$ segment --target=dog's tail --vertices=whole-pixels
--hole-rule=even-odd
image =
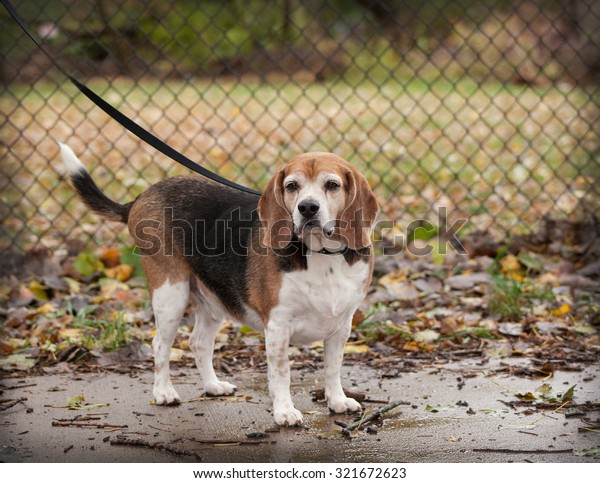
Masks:
[[[111,200],[105,195],[101,191],[95,183],[86,168],[67,145],[58,142],[60,149],[62,159],[72,186],[86,205],[93,211],[109,220],[127,223],[131,207],[134,203],[120,204]]]

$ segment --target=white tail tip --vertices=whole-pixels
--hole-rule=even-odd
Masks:
[[[85,166],[81,162],[76,156],[70,147],[65,144],[59,142],[60,151],[63,162],[66,170],[68,174],[71,174],[81,170],[86,170]]]

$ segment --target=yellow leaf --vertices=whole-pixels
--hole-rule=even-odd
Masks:
[[[192,359],[195,357],[188,351],[173,347],[172,349],[171,347],[170,358],[169,360],[172,362],[179,361],[186,359]]]
[[[134,271],[134,267],[130,265],[125,264],[121,264],[114,267],[106,269],[105,273],[107,277],[121,282],[125,282],[130,279]]]
[[[408,341],[403,345],[403,349],[407,351],[415,352],[419,352],[421,349],[418,343],[414,341]]]
[[[56,308],[53,304],[49,303],[45,303],[37,309],[36,313],[40,314],[44,314],[55,311],[57,309]]]
[[[81,337],[82,337],[83,333],[80,329],[72,328],[66,328],[59,331],[59,336],[63,339],[77,339]]]
[[[107,279],[104,279],[104,282],[101,281],[100,296],[106,300],[113,297],[117,291],[122,290],[126,291],[130,289],[127,285],[119,281]]]
[[[510,273],[517,272],[521,270],[521,265],[518,258],[515,255],[509,254],[500,260],[501,271],[506,274],[506,273]]]
[[[564,304],[559,307],[559,308],[552,310],[550,310],[551,315],[556,316],[563,316],[571,312],[571,306],[568,304]]]
[[[170,356],[169,361],[174,362],[181,361],[184,357],[184,351],[180,349],[175,348],[171,348]]]
[[[43,285],[36,281],[31,281],[28,286],[28,288],[34,296],[36,298],[40,300],[49,300],[48,294],[46,292],[47,287]]]
[[[180,349],[187,351],[191,350],[190,349],[189,339],[185,339],[187,340],[183,340],[178,344]]]
[[[401,269],[389,273],[381,277],[378,282],[381,286],[386,287],[395,283],[407,280],[407,273],[405,269]]]
[[[521,281],[524,279],[523,275],[522,275],[518,273],[512,273],[511,276],[514,280]]]
[[[69,290],[71,294],[76,294],[80,293],[81,287],[80,283],[76,280],[72,278],[68,277],[64,277],[64,279],[68,285],[69,286]]]
[[[344,354],[364,354],[364,353],[368,352],[369,348],[367,345],[363,344],[347,344],[344,349]]]

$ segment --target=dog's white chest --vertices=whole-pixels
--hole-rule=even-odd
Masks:
[[[364,297],[364,285],[368,277],[369,267],[365,261],[359,261],[351,266],[345,262],[343,255],[326,255],[313,253],[308,258],[308,270],[285,273],[283,277],[278,306],[271,312],[275,323],[288,325],[290,329],[291,342],[301,344],[309,343],[326,339],[335,333],[343,324],[347,324],[358,306]]]

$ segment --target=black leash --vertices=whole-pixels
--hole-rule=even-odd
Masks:
[[[220,176],[194,162],[162,141],[104,100],[94,92],[72,76],[45,50],[19,16],[9,0],[0,0],[11,17],[46,56],[50,59],[54,66],[74,84],[79,91],[125,128],[162,153],[182,165],[193,171],[210,179],[230,187],[252,194],[260,196],[260,192],[254,190],[231,181]]]

